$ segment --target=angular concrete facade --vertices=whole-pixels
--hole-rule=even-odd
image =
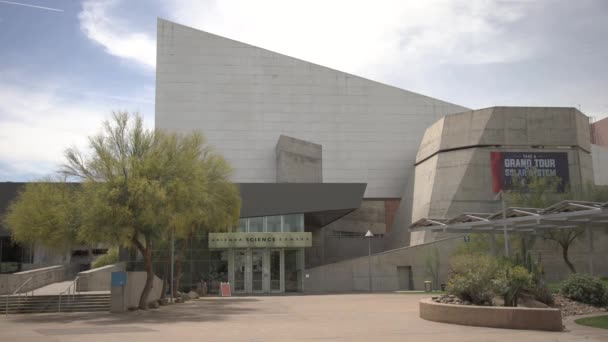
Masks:
[[[572,189],[579,189],[584,185],[593,181],[593,168],[591,159],[590,130],[588,117],[573,108],[537,107],[493,107],[485,109],[465,112],[446,116],[428,128],[420,144],[420,148],[416,158],[414,187],[412,197],[417,200],[411,202],[411,222],[427,217],[442,218],[454,216],[463,212],[494,212],[500,209],[500,203],[495,198],[491,161],[491,152],[567,152],[570,185]],[[422,233],[417,233],[411,236],[411,245],[433,240],[431,236],[422,237]]]
[[[323,182],[368,183],[365,198],[400,198],[408,177],[408,166],[414,163],[419,142],[427,126],[445,115],[468,110],[463,107],[345,73],[253,46],[159,19],[157,47],[156,128],[177,132],[201,130],[210,142],[234,166],[234,182],[273,182],[277,179],[275,163],[275,145],[281,134],[323,145]]]
[[[293,182],[300,183],[321,183],[323,180],[322,174],[323,170],[322,165],[322,146],[317,144],[282,135],[281,135],[277,143],[276,150],[276,183],[289,183]]]

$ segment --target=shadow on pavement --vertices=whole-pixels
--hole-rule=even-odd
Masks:
[[[227,319],[234,315],[254,313],[258,312],[263,313],[263,309],[241,306],[244,304],[256,302],[260,299],[250,298],[232,298],[208,298],[188,301],[184,303],[162,306],[157,309],[141,310],[122,313],[92,312],[59,313],[39,314],[26,314],[9,316],[7,320],[13,323],[59,323],[82,322],[90,324],[109,325],[114,324],[118,325],[144,323],[155,323],[200,322],[219,321]]]

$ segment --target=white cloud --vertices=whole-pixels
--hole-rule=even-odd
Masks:
[[[110,118],[111,111],[124,108],[128,111],[134,102],[129,98],[111,100],[112,96],[83,92],[70,88],[68,83],[60,80],[44,81],[38,80],[36,85],[20,83],[8,80],[0,83],[0,177],[16,180],[47,175],[55,170],[63,160],[64,149],[73,146],[86,149],[88,144],[87,137],[98,132],[102,121]],[[140,98],[144,106],[152,106],[145,97]],[[146,127],[153,127],[152,121],[146,120]]]
[[[113,16],[110,12],[120,2],[117,0],[90,0],[84,2],[82,11],[78,15],[82,31],[86,34],[88,38],[103,46],[109,54],[137,62],[149,68],[154,68],[156,61],[156,40],[154,36],[146,32],[132,32],[128,26]]]
[[[190,26],[346,71],[369,74],[380,74],[393,72],[395,68],[412,70],[412,64],[421,69],[428,63],[441,64],[468,64],[509,62],[526,56],[531,50],[518,42],[501,39],[504,25],[520,20],[525,15],[525,6],[518,2],[475,0],[436,0],[414,1],[390,0],[363,1],[349,0],[299,0],[295,1],[273,0],[232,0],[212,1],[190,0],[171,0],[161,2],[169,19]],[[79,16],[82,29],[90,39],[104,46],[109,54],[135,61],[149,67],[155,66],[155,44],[154,33],[139,31],[122,22],[114,9],[120,4],[120,0],[87,0]]]
[[[344,0],[327,1],[319,0],[286,1],[278,0],[249,1],[245,0],[224,0],[212,3],[195,0],[173,0],[166,4],[170,19],[180,23],[342,70],[374,77],[393,73],[397,70],[407,73],[441,64],[472,64],[509,62],[526,57],[532,49],[522,46],[521,42],[502,39],[505,26],[521,19],[525,14],[525,9],[521,3],[474,0],[470,1],[438,0],[413,1],[391,0],[362,1]]]

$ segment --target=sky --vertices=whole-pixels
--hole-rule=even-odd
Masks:
[[[87,148],[87,137],[98,132],[103,121],[119,110],[141,113],[148,128],[154,128],[156,21],[158,17],[322,65],[475,109],[493,106],[575,106],[596,121],[608,115],[608,0],[504,0],[500,1],[480,0],[372,0],[208,0],[0,0],[0,181],[30,181],[52,174],[62,162],[64,150],[69,147]]]

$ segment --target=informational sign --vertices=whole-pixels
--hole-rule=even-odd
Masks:
[[[209,248],[215,249],[222,248],[270,248],[293,247],[312,247],[312,233],[308,232],[273,233],[209,233]]]
[[[496,194],[501,190],[508,190],[513,188],[513,180],[516,179],[524,185],[528,183],[530,176],[534,175],[538,177],[553,177],[558,178],[561,182],[558,191],[564,191],[564,186],[569,180],[568,156],[566,152],[491,152],[491,160],[493,180],[493,190]]]
[[[125,272],[112,272],[111,275],[111,286],[114,287],[122,287],[126,286],[127,278],[127,273]]]
[[[222,297],[229,297],[231,296],[231,292],[230,283],[226,282],[221,282],[220,285],[220,293]]]

